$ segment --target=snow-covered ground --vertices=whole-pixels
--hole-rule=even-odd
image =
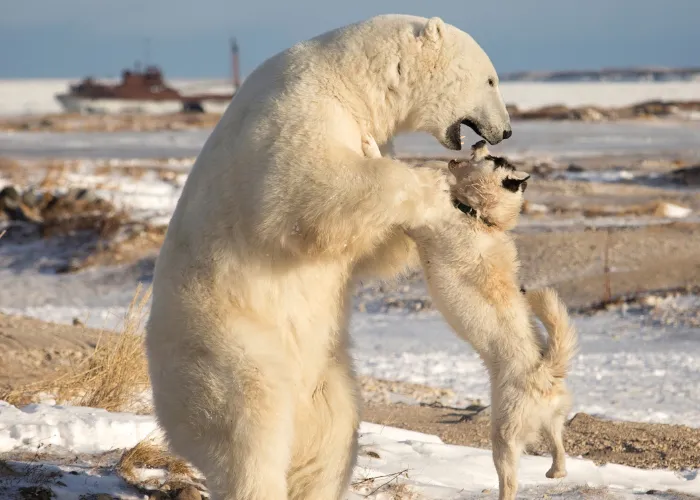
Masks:
[[[110,450],[127,449],[144,439],[157,443],[160,437],[153,417],[119,413],[109,413],[104,410],[45,404],[31,405],[22,409],[0,402],[0,452],[36,451],[51,456],[51,460],[41,459],[25,462],[9,460],[6,464],[11,472],[0,470],[0,494],[6,499],[20,488],[40,485],[51,489],[58,500],[78,500],[83,495],[107,494],[120,499],[147,499],[147,495],[131,487],[117,476],[113,467],[95,467],[88,456]],[[360,454],[347,500],[404,498],[425,499],[450,499],[491,498],[497,494],[498,480],[489,450],[444,444],[438,437],[364,422],[360,429]],[[541,498],[543,494],[557,495],[561,498],[579,498],[581,488],[605,487],[607,494],[613,498],[631,498],[636,494],[655,490],[659,496],[647,495],[648,498],[660,498],[666,490],[700,495],[700,480],[696,470],[679,473],[662,470],[641,470],[613,464],[600,466],[583,459],[569,458],[567,464],[568,476],[561,480],[547,480],[544,475],[552,460],[547,457],[523,456],[519,470],[520,498]],[[154,479],[165,476],[165,471],[139,470],[138,475]],[[79,463],[58,465],[60,457],[68,457],[81,453]],[[401,488],[404,496],[395,496],[397,486]]]
[[[647,308],[632,307],[573,317],[582,342],[569,379],[576,403],[575,410],[610,418],[700,426],[700,328],[692,321],[663,322]],[[209,130],[129,133],[0,133],[0,155],[25,159],[50,158],[77,159],[80,167],[63,174],[65,183],[88,188],[150,222],[166,222],[174,207],[189,168],[208,134]],[[355,311],[352,322],[353,352],[358,370],[365,375],[453,389],[456,404],[479,400],[488,404],[488,379],[478,358],[468,345],[457,338],[437,313],[376,313]],[[44,271],[50,240],[21,245],[0,240],[0,311],[70,324],[75,317],[94,327],[118,328],[138,283],[151,281],[152,263],[124,267],[94,268],[77,273],[59,275]],[[363,423],[362,452],[354,477],[355,489],[347,498],[391,498],[380,485],[397,480],[427,498],[491,498],[497,496],[497,481],[489,451],[445,445],[438,438]],[[557,161],[601,155],[700,159],[700,122],[574,123],[518,122],[513,138],[493,148],[495,153]],[[152,417],[109,413],[102,410],[66,408],[44,404],[19,409],[0,403],[0,452],[26,450],[95,454],[118,448],[129,448],[156,430]],[[671,489],[700,495],[698,472],[642,471],[615,465],[599,467],[588,461],[571,459],[566,481],[546,480],[549,458],[524,457],[521,466],[521,498],[542,498],[545,494],[578,499],[586,496],[571,490],[575,485],[606,486],[605,497],[632,498],[639,492]],[[621,105],[648,99],[700,99],[700,84],[532,84],[504,84],[505,99],[527,108],[551,103]],[[145,498],[110,471],[92,464],[9,463],[20,474],[7,482],[0,467],[0,499],[5,483],[16,489],[39,477],[46,479],[60,499],[79,499],[80,495],[108,493],[119,498]],[[62,90],[67,81],[0,82],[0,113],[52,111],[52,92]],[[395,144],[399,155],[451,155],[426,135],[399,136]],[[682,317],[692,317],[700,308],[700,296],[668,298],[655,304],[657,311],[673,310]],[[618,170],[564,174],[581,180],[617,182],[627,175]],[[120,167],[154,167],[141,176],[119,174]],[[109,179],[95,173],[109,166]]]
[[[575,398],[575,410],[603,417],[627,420],[666,423],[681,423],[695,427],[700,425],[700,387],[695,381],[700,380],[700,328],[687,325],[662,325],[652,321],[640,310],[619,310],[575,317],[581,348],[567,379]],[[468,345],[457,338],[436,312],[409,316],[400,314],[378,315],[356,314],[353,319],[354,356],[360,373],[390,380],[399,380],[453,389],[460,405],[476,399],[487,402],[489,398],[488,378],[479,358]],[[700,297],[695,297],[679,304],[690,311],[700,309]],[[668,299],[668,307],[672,305],[677,299]]]
[[[545,83],[505,82],[500,85],[504,99],[507,103],[516,105],[522,109],[528,109],[553,104],[562,104],[570,106],[593,105],[608,107],[623,106],[650,100],[700,100],[700,82],[679,82],[585,83]],[[67,91],[69,84],[76,83],[80,78],[72,79],[16,79],[0,80],[0,115],[55,113],[62,111],[59,104],[53,95]],[[169,83],[187,93],[229,92],[230,88],[228,82],[221,80],[192,80],[174,79]]]
[[[656,317],[647,308],[625,308],[588,315],[574,315],[574,322],[579,333],[581,347],[568,379],[575,401],[573,413],[580,411],[602,417],[634,421],[683,424],[693,427],[700,427],[700,333],[700,328],[689,322],[665,323],[657,319],[659,310],[689,315],[700,309],[700,296],[688,296],[658,301]],[[358,371],[363,375],[448,388],[455,392],[454,405],[465,405],[475,400],[489,403],[489,388],[487,375],[478,357],[468,344],[457,338],[437,312],[413,314],[395,313],[388,314],[355,312],[352,321],[353,354]],[[26,275],[13,277],[2,273],[11,287],[17,287],[22,278],[36,294],[23,299],[33,306],[15,307],[0,307],[0,311],[33,316],[44,320],[70,324],[75,316],[90,326],[116,328],[121,322],[133,293],[135,280],[144,277],[117,271],[91,270],[82,275]]]
[[[613,418],[700,425],[700,387],[692,382],[700,379],[700,329],[688,326],[650,325],[643,313],[613,311],[576,318],[583,346],[570,378],[576,397],[577,409]],[[66,134],[36,133],[0,134],[0,149],[12,156],[61,156],[80,159],[77,168],[64,174],[67,184],[90,188],[133,214],[152,222],[167,222],[182,189],[189,168],[208,131],[187,132]],[[53,274],[44,270],[49,242],[43,241],[28,245],[0,244],[0,311],[28,315],[51,321],[70,323],[76,317],[92,326],[111,328],[118,325],[139,281],[150,281],[152,269],[149,264],[125,268],[91,269],[75,274]],[[362,374],[453,388],[460,402],[475,399],[488,400],[487,379],[477,358],[467,345],[456,338],[437,314],[395,315],[357,313],[352,321],[356,360]],[[652,157],[684,150],[700,157],[700,124],[653,124],[521,123],[512,139],[497,148],[501,153],[539,156],[545,152],[557,158],[577,152],[638,153]],[[430,137],[398,138],[398,154],[444,154],[444,150]],[[567,173],[571,177],[615,181],[621,179],[621,172],[588,174]],[[120,168],[153,166],[142,176],[120,175]],[[630,224],[629,219],[600,217],[596,224]],[[95,168],[109,167],[109,177],[95,175]],[[582,224],[581,220],[563,219],[560,225]],[[551,229],[556,221],[531,220],[532,224],[548,224]],[[683,307],[700,309],[700,301]],[[179,158],[165,162],[146,158]],[[685,219],[697,221],[697,213]],[[529,227],[525,217],[522,226]]]

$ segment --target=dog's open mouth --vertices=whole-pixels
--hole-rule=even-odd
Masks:
[[[450,149],[457,150],[462,150],[461,131],[461,125],[465,125],[472,129],[477,135],[482,136],[480,129],[473,121],[465,117],[451,125],[447,129],[445,134],[447,145]]]

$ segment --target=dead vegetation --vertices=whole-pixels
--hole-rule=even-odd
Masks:
[[[8,390],[0,394],[0,399],[14,405],[19,406],[38,400],[42,394],[51,394],[59,404],[66,403],[74,405],[101,408],[111,411],[132,411],[140,413],[149,411],[149,404],[142,399],[149,387],[147,364],[143,347],[142,324],[146,314],[146,306],[150,298],[150,289],[144,292],[139,287],[129,308],[121,331],[115,334],[104,333],[97,343],[94,351],[81,362],[68,368],[64,373],[52,379]]]
[[[409,469],[404,469],[394,473],[375,476],[369,476],[353,482],[351,485],[352,490],[367,497],[378,493],[382,493],[382,497],[391,500],[413,500],[418,498],[416,491],[412,489],[407,484],[400,482],[400,479],[408,477]]]
[[[73,188],[66,190],[51,190],[45,187],[57,183],[48,179],[61,174],[54,170],[48,170],[47,175],[37,187],[31,186],[21,191],[13,186],[8,186],[0,191],[0,222],[5,221],[8,242],[24,243],[40,239],[59,237],[63,260],[57,258],[53,260],[56,272],[75,272],[95,265],[113,265],[133,262],[160,249],[167,227],[135,221],[125,210],[118,209],[113,203],[98,196],[94,191],[84,188]]]
[[[119,474],[130,482],[137,482],[138,479],[135,473],[136,469],[144,468],[153,469],[165,469],[169,473],[174,475],[189,476],[193,475],[193,471],[189,464],[180,458],[171,454],[163,447],[149,440],[144,440],[123,454],[116,467]]]

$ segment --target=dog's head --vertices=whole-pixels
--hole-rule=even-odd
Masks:
[[[517,223],[524,199],[524,192],[527,186],[527,180],[531,177],[528,173],[517,170],[507,159],[490,155],[485,141],[480,141],[472,146],[471,156],[468,160],[462,161],[453,160],[449,164],[449,169],[454,177],[452,191],[454,197],[461,202],[475,209],[483,219],[487,220],[497,227],[503,230],[512,229]]]

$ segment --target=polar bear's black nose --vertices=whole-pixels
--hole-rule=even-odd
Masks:
[[[503,138],[504,140],[510,138],[512,135],[512,130],[510,129],[503,131]]]

